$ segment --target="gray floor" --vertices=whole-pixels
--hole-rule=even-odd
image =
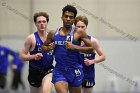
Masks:
[[[23,90],[25,91],[21,90],[15,91],[6,89],[2,90],[0,88],[0,93],[30,93],[29,91]],[[54,91],[52,91],[52,93],[57,93]]]

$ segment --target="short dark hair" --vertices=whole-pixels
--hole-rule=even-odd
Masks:
[[[62,14],[63,16],[65,12],[68,11],[75,13],[74,14],[74,18],[75,18],[77,14],[77,10],[74,6],[70,5],[66,5],[62,10],[63,11]]]
[[[38,12],[34,14],[34,21],[36,24],[37,18],[37,17],[42,16],[44,16],[46,19],[48,23],[49,19],[49,15],[45,12]]]

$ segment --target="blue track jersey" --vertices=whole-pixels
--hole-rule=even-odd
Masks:
[[[83,67],[84,77],[88,78],[92,78],[93,77],[94,79],[95,75],[95,71],[94,64],[90,65],[91,66],[86,66],[84,62],[84,58],[87,58],[91,60],[95,58],[95,52],[91,53],[93,54],[83,53],[81,53],[82,63]],[[90,36],[87,37],[91,40],[92,37]]]
[[[39,36],[37,32],[34,33],[36,41],[36,45],[34,50],[30,52],[31,56],[32,54],[41,53],[43,54],[43,56],[40,60],[36,60],[34,59],[35,60],[30,60],[29,63],[29,70],[40,70],[38,71],[48,70],[51,66],[52,68],[53,60],[53,51],[48,52],[42,51],[42,47],[43,43]]]
[[[14,64],[18,67],[17,68],[16,70],[20,72],[21,72],[24,65],[24,61],[21,60],[19,56],[19,54],[17,54],[17,56],[15,60],[12,60],[12,64]]]
[[[7,73],[9,62],[8,56],[11,55],[13,56],[13,59],[16,59],[16,52],[15,52],[9,48],[5,47],[0,45],[0,73]]]
[[[72,42],[74,44],[80,46],[81,42],[78,42],[74,41],[74,34],[75,28],[73,27],[72,26],[71,30],[68,35],[64,36],[60,35],[60,28],[57,29],[54,35],[53,40],[55,44],[54,52],[56,64],[55,67],[60,68],[77,68],[82,67],[82,64],[80,60],[80,55],[79,51],[75,50],[66,49],[66,42],[67,40]]]

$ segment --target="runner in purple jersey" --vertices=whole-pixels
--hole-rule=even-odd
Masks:
[[[103,50],[99,44],[100,43],[96,40],[98,39],[93,38],[93,37],[88,35],[89,40],[91,40],[93,48],[94,48],[94,51],[91,53],[81,53],[82,62],[83,68],[84,77],[83,78],[82,89],[82,93],[93,93],[93,87],[95,84],[95,71],[94,64],[97,63],[101,62],[105,60],[105,55],[103,51]],[[84,30],[85,31],[86,31],[88,23],[88,20],[86,16],[77,16],[75,20],[75,23],[74,23],[76,27],[76,28],[80,28]],[[96,58],[95,56],[95,52],[97,52],[98,56]],[[86,45],[82,42],[81,46],[85,46]]]
[[[34,14],[34,21],[37,28],[37,31],[27,37],[25,41],[24,46],[21,51],[20,56],[24,61],[29,61],[29,72],[28,79],[30,86],[30,92],[33,93],[51,93],[51,91],[53,84],[51,83],[52,77],[52,72],[51,74],[53,67],[53,51],[47,52],[42,51],[42,47],[41,49],[43,43],[46,39],[48,34],[47,29],[48,31],[47,27],[49,20],[49,15],[45,12],[38,12]]]

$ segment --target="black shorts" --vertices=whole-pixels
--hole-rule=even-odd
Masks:
[[[0,88],[3,89],[5,88],[6,84],[6,74],[0,73]]]
[[[90,88],[94,86],[95,84],[95,82],[90,81],[86,80],[82,80],[82,87],[86,88]]]
[[[50,73],[52,73],[52,68],[46,71],[41,71],[35,70],[33,71],[29,70],[28,81],[31,86],[36,87],[40,87],[42,82],[42,80],[44,77],[46,75]]]

